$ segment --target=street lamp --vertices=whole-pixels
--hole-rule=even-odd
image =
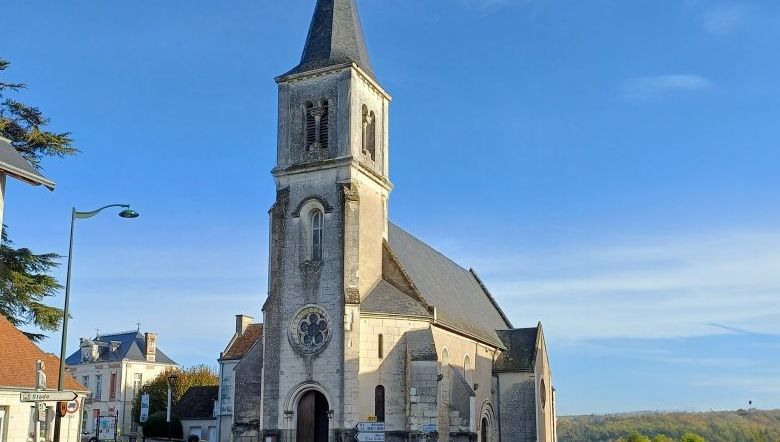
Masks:
[[[104,210],[110,208],[120,208],[124,209],[119,214],[120,217],[128,219],[137,218],[140,214],[130,209],[130,205],[126,204],[111,204],[93,211],[85,212],[80,212],[73,208],[72,211],[67,271],[62,330],[61,346],[59,366],[58,391],[64,391],[64,378],[69,310],[73,248],[74,230],[76,219],[86,219],[94,217]],[[60,442],[61,424],[61,418],[58,413],[55,420],[54,442]]]
[[[168,434],[168,440],[171,441],[172,425],[172,384],[175,383],[178,377],[175,373],[171,373],[167,378],[167,388],[168,386],[167,395],[167,412]]]

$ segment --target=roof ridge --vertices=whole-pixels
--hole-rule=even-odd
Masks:
[[[470,268],[469,271],[471,273],[482,289],[487,297],[496,309],[508,327],[513,328],[513,325],[506,315],[502,308],[500,306],[487,288],[479,276],[473,268]]]

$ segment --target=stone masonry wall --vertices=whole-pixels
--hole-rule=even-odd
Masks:
[[[532,373],[502,373],[498,375],[501,401],[500,405],[501,433],[502,440],[517,442],[537,442],[535,379]]]

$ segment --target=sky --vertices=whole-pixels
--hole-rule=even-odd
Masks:
[[[391,219],[463,265],[477,269],[516,327],[544,323],[562,415],[647,410],[718,410],[745,407],[780,408],[780,81],[780,3],[775,1],[683,0],[358,0],[368,45],[379,82],[391,93]],[[232,335],[235,314],[259,315],[267,290],[268,211],[274,199],[277,87],[272,79],[298,64],[313,8],[314,0],[109,2],[31,0],[3,5],[5,17],[0,55],[13,63],[2,79],[28,84],[15,98],[45,110],[53,130],[71,132],[81,153],[75,158],[46,160],[44,173],[59,184],[55,192],[9,182],[5,221],[16,244],[67,255],[70,207],[86,211],[111,203],[130,203],[142,216],[130,222],[107,212],[76,225],[69,350],[76,351],[79,337],[138,328],[159,333],[159,347],[183,365],[213,364]],[[43,342],[44,349],[58,353],[58,333]]]

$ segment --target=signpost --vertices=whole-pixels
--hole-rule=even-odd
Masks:
[[[43,391],[38,391],[34,392],[24,392],[20,393],[20,402],[68,402],[75,401],[78,396],[76,392],[70,391],[53,391],[49,392]]]
[[[358,434],[355,436],[358,442],[385,442],[385,422],[361,422],[356,427]]]

